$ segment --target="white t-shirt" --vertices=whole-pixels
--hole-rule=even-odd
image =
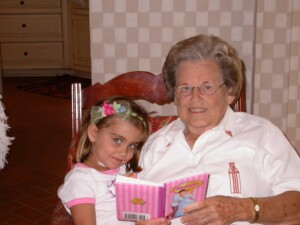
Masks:
[[[86,164],[76,163],[72,169],[65,177],[64,184],[59,187],[58,191],[58,195],[66,209],[70,214],[70,207],[78,204],[87,203],[95,204],[97,223],[102,225],[123,224],[131,224],[133,223],[117,221],[116,212],[115,187],[114,182],[117,174],[124,174],[124,169],[111,170],[104,173],[98,171],[85,165]]]
[[[295,190],[300,191],[300,159],[296,152],[281,131],[275,126],[265,119],[241,112],[234,112],[228,107],[227,111],[223,119],[218,126],[202,134],[196,141],[192,150],[190,148],[185,139],[183,132],[185,127],[180,118],[151,135],[143,149],[141,157],[141,164],[143,171],[139,174],[139,178],[157,182],[161,182],[167,179],[172,178],[186,174],[198,172],[206,172],[210,174],[207,197],[218,195],[223,195],[237,197],[259,197],[276,195],[289,190]],[[182,224],[178,219],[172,220],[172,225]],[[250,224],[245,222],[235,223],[236,224]]]

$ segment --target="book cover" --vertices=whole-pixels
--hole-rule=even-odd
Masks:
[[[130,221],[145,220],[162,217],[167,217],[170,219],[182,216],[182,208],[188,204],[205,199],[209,174],[203,172],[202,174],[190,175],[165,182],[163,184],[146,181],[118,175],[115,184],[116,192],[117,216],[119,220],[126,220]]]

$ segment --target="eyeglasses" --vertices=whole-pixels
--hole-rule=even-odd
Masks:
[[[192,94],[194,88],[197,88],[200,92],[201,94],[206,95],[212,95],[216,93],[219,88],[225,84],[226,83],[223,83],[220,85],[209,83],[205,83],[199,86],[192,86],[187,84],[175,86],[175,90],[176,90],[178,95],[181,96],[188,96]]]

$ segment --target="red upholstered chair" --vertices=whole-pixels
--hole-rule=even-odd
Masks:
[[[172,102],[168,96],[163,83],[162,74],[156,75],[149,72],[139,71],[135,71],[133,72],[129,72],[118,76],[103,84],[97,83],[92,86],[81,90],[80,83],[72,84],[72,135],[73,139],[68,154],[68,169],[70,169],[74,162],[76,149],[75,144],[76,135],[80,128],[82,120],[82,112],[94,104],[100,99],[102,99],[108,96],[125,96],[137,100],[144,100],[161,105]],[[65,210],[62,204],[59,201],[52,215],[51,225],[73,225],[72,220],[70,215]],[[158,116],[150,118],[150,121],[153,132],[166,125],[177,118],[175,116]],[[231,107],[236,111],[245,111],[245,95],[243,90],[239,98]]]

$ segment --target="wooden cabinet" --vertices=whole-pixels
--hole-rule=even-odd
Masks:
[[[89,11],[88,0],[0,0],[0,69],[4,76],[35,75],[55,75],[68,72],[90,77],[91,67],[90,44]]]
[[[69,69],[70,66],[69,53],[68,23],[67,4],[66,0],[0,0],[0,49],[3,71],[16,69],[21,71],[25,69],[39,69],[43,70],[48,69]]]
[[[71,0],[73,1],[69,1],[69,10],[70,12],[69,17],[70,31],[69,29],[70,37],[70,43],[71,47],[70,50],[72,68],[78,73],[82,75],[86,75],[90,78],[91,67],[90,44],[90,37],[89,16],[89,12],[88,1],[80,0],[82,1],[77,1]]]

